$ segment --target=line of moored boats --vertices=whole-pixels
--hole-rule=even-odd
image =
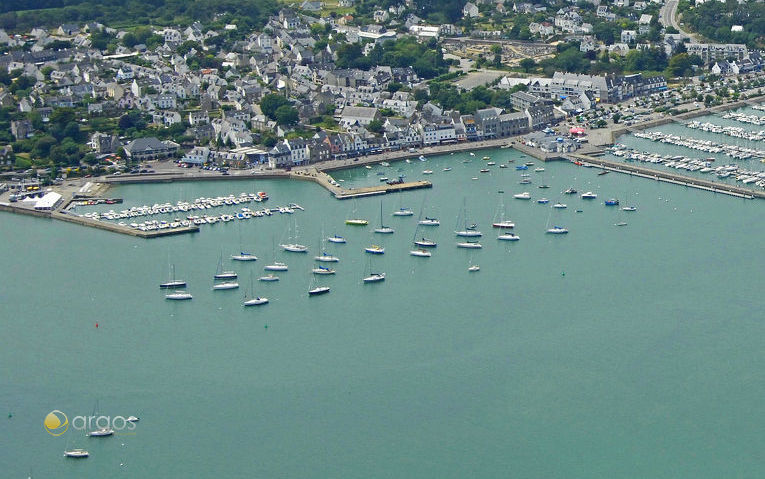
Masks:
[[[736,164],[714,165],[714,158],[700,159],[691,158],[680,155],[675,156],[644,152],[630,148],[622,144],[616,144],[615,146],[607,149],[611,154],[629,161],[638,161],[647,163],[660,164],[669,168],[680,169],[692,172],[714,175],[721,179],[732,179],[741,182],[746,185],[755,185],[765,189],[765,171],[757,171],[745,169]]]
[[[723,115],[723,119],[730,119],[744,123],[753,124],[758,126],[765,125],[765,116],[752,115],[748,115],[743,113],[734,112],[730,112]]]
[[[635,137],[646,139],[656,142],[681,146],[709,153],[721,154],[738,159],[765,158],[765,151],[736,145],[718,143],[710,140],[705,140],[693,138],[657,131],[643,131],[634,133]]]
[[[729,126],[723,126],[707,122],[692,121],[686,124],[687,127],[693,129],[697,129],[701,131],[725,135],[731,137],[745,139],[751,141],[765,141],[765,130],[753,131],[741,127]]]

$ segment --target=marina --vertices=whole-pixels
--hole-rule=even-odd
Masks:
[[[314,448],[317,453],[341,454],[360,441],[384,440],[385,457],[364,453],[351,466],[393,468],[399,475],[490,476],[502,465],[495,444],[511,445],[514,453],[542,458],[539,447],[557,438],[586,434],[569,417],[586,417],[591,426],[615,431],[623,427],[621,405],[646,426],[640,436],[616,435],[600,445],[598,454],[572,440],[573,452],[557,459],[568,468],[618,447],[660,457],[664,449],[645,439],[659,434],[679,445],[706,433],[687,424],[682,414],[704,415],[714,433],[699,440],[740,441],[723,426],[731,419],[717,415],[719,397],[706,389],[708,380],[732,386],[744,376],[755,373],[763,361],[755,340],[763,328],[750,318],[758,305],[743,301],[761,289],[759,245],[761,204],[621,173],[598,176],[600,169],[553,161],[533,176],[550,188],[528,190],[529,201],[513,201],[523,170],[496,168],[474,181],[478,168],[456,155],[428,156],[434,189],[406,191],[383,204],[383,220],[396,228],[395,235],[374,235],[380,217],[380,197],[358,198],[354,217],[368,220],[367,226],[346,226],[352,204],[340,202],[314,183],[293,181],[144,183],[115,186],[108,196],[125,198],[120,208],[105,204],[77,207],[77,214],[177,203],[179,199],[229,197],[229,191],[268,191],[268,204],[225,205],[199,211],[143,216],[140,221],[260,209],[293,203],[306,208],[256,221],[233,220],[198,226],[205,232],[151,241],[17,215],[3,217],[7,268],[26,273],[48,299],[36,306],[37,322],[8,320],[4,337],[33,342],[43,329],[73,347],[53,353],[1,350],[2,360],[22,362],[25,379],[19,380],[19,394],[32,399],[43,383],[53,391],[88,367],[99,369],[88,387],[98,391],[105,414],[128,411],[142,417],[140,433],[92,440],[87,461],[64,460],[64,442],[46,442],[36,449],[12,446],[16,459],[51,477],[80,477],[74,468],[57,475],[60,465],[98,467],[109,473],[123,463],[135,477],[214,474],[206,465],[171,464],[156,458],[199,447],[236,450],[238,441],[206,423],[195,426],[193,435],[178,434],[170,444],[161,432],[179,427],[179,417],[198,417],[219,407],[237,416],[249,431],[267,431],[269,439],[247,455],[231,454],[225,472],[239,471],[256,459],[278,457],[295,442],[295,429],[325,435],[350,417],[367,421]],[[454,451],[426,469],[392,466],[387,455],[405,456],[412,446],[442,439]],[[333,172],[333,178],[354,189],[377,183],[377,170],[393,167],[414,180],[423,167],[417,161]],[[330,472],[312,459],[301,458],[258,469],[266,476]],[[23,318],[31,291],[19,281],[2,286],[8,317]],[[484,227],[482,248],[456,248],[455,225]],[[31,432],[20,412],[7,423],[8,433],[23,443],[37,440],[42,431]],[[240,289],[212,291],[213,275],[222,256],[222,272],[236,272]],[[721,231],[749,231],[726,242],[724,259],[738,274],[720,273],[716,249]],[[311,255],[281,251],[297,218],[300,239]],[[498,164],[529,162],[518,150],[506,149],[487,152]],[[53,286],[63,278],[90,279],[85,295]],[[763,422],[748,412],[739,418],[749,436],[756,437]],[[65,412],[91,411],[92,399],[66,398]],[[650,276],[654,261],[622,261],[627,250],[637,258],[656,258],[670,274]],[[397,304],[420,304],[428,315],[390,314]],[[469,447],[449,434],[469,435],[477,424],[486,432]],[[440,245],[425,256],[412,242],[423,236]],[[13,231],[24,231],[49,249],[24,249],[27,239]],[[603,415],[603,398],[617,396],[620,409]],[[493,298],[466,314],[464,298]],[[708,264],[709,275],[687,275],[687,265]],[[588,293],[583,284],[609,284],[609,294]],[[174,292],[157,286],[174,278],[187,284]],[[226,384],[226,388],[189,389],[189,382]],[[735,370],[721,365],[730,354],[741,354]],[[259,260],[237,261],[230,257],[244,250]],[[425,216],[440,220],[440,228],[418,224]],[[126,219],[75,218],[111,225]],[[263,274],[264,267],[280,263],[290,269]],[[383,256],[364,253],[372,243],[385,249]],[[609,157],[608,161],[639,167],[645,164]],[[623,464],[613,463],[607,476],[618,476]],[[536,431],[539,436],[516,437],[515,430]],[[340,262],[317,262],[315,256],[335,256]],[[751,391],[751,406],[756,407],[762,390]],[[158,363],[177,374],[156,375]],[[514,228],[492,228],[511,217]],[[248,277],[258,280],[243,299]],[[260,298],[269,302],[248,307],[243,302]],[[499,239],[512,230],[522,241]],[[469,220],[456,222],[466,203]],[[452,408],[480,409],[479,417]],[[557,224],[569,234],[546,233]],[[54,246],[68,244],[65,260]],[[392,215],[409,205],[412,216]],[[524,470],[534,477],[547,475],[540,469]],[[704,379],[688,379],[701,366]],[[714,470],[731,472],[729,460]],[[580,198],[587,191],[598,196],[593,201]],[[314,273],[322,264],[335,273]],[[619,199],[619,206],[605,207],[609,199]],[[260,413],[252,415],[252,401],[258,402]],[[401,430],[412,440],[401,446]],[[438,422],[423,412],[436,409]],[[384,280],[363,281],[384,272]],[[440,405],[445,393],[453,405]],[[342,307],[359,313],[339,315]],[[504,199],[505,219],[497,209]]]

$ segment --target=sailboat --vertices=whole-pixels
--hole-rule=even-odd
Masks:
[[[300,244],[296,242],[288,242],[280,245],[285,251],[292,252],[307,253],[307,246]],[[297,221],[295,221],[294,232],[295,237],[293,238],[296,240],[298,236],[297,229]],[[291,235],[289,239],[292,239]]]
[[[99,427],[96,429],[87,433],[87,437],[106,437],[114,435],[114,428],[107,426],[103,427]],[[97,400],[95,405],[92,417],[97,417],[96,412],[98,408],[98,402]]]
[[[238,289],[240,284],[236,281],[223,281],[225,282],[215,283],[212,288],[214,290],[225,290]]]
[[[432,253],[431,252],[427,250],[422,248],[419,248],[414,250],[410,250],[410,255],[420,257],[431,257]]]
[[[186,281],[176,279],[175,274],[175,268],[174,264],[170,264],[170,277],[168,281],[159,285],[160,289],[174,289],[186,287],[187,284]]]
[[[364,284],[373,283],[384,281],[386,276],[384,272],[380,273],[371,271],[371,257],[368,263],[368,267],[369,273],[361,279]]]
[[[355,217],[357,218],[346,219],[345,222],[346,225],[359,226],[365,226],[368,224],[368,220],[362,219]],[[353,217],[354,216],[356,216],[357,212],[357,207],[354,199]]]
[[[246,299],[248,298],[246,292],[244,298],[243,306],[247,307],[250,306],[257,306],[265,304],[269,302],[268,298],[260,297],[254,295],[253,288],[253,280],[251,275],[250,288],[250,299]]]
[[[322,295],[330,292],[330,286],[319,286],[316,281],[314,276],[311,281],[309,288],[308,295],[313,296]]]
[[[327,241],[337,244],[345,244],[347,240],[343,237],[336,234],[332,236],[327,238]]]
[[[256,261],[257,257],[253,254],[249,252],[244,251],[242,247],[241,234],[241,222],[239,225],[240,247],[240,253],[238,254],[231,255],[231,260],[238,261]]]
[[[165,299],[170,300],[190,300],[193,298],[191,294],[185,291],[173,291],[175,292],[171,293],[165,295]]]
[[[317,256],[313,257],[315,261],[324,262],[339,262],[339,258],[335,256],[331,255],[326,252],[322,250],[321,254]],[[324,236],[324,234],[322,230],[322,239]],[[321,245],[321,240],[320,243]]]
[[[421,208],[420,217],[418,220],[418,223],[414,233],[413,240],[414,245],[418,247],[418,249],[427,248],[433,248],[437,246],[436,242],[423,236],[421,237],[418,235],[420,227],[422,224],[422,216],[424,208],[425,199],[423,199],[423,204]]]
[[[381,246],[373,244],[368,247],[365,248],[365,252],[372,254],[384,254],[385,250],[385,248]]]
[[[391,227],[387,226],[384,225],[383,220],[383,209],[382,200],[380,203],[380,225],[379,227],[374,229],[375,234],[376,233],[383,234],[390,234],[394,233],[395,230]]]
[[[553,211],[554,210],[550,209],[546,225],[546,234],[552,234],[559,235],[568,233],[568,231],[565,227],[557,226],[549,227]]]
[[[222,264],[222,252],[219,257],[218,265],[217,268],[216,273],[213,278],[217,280],[220,279],[237,279],[237,273],[233,271],[224,271]]]
[[[468,240],[466,241],[457,243],[457,247],[459,248],[478,249],[482,248],[482,245],[477,241],[472,241]]]
[[[86,449],[82,448],[69,448],[69,440],[67,437],[67,445],[64,452],[63,456],[67,458],[78,459],[85,459],[89,457],[89,453]],[[84,435],[87,436],[87,434]]]
[[[336,273],[336,270],[327,267],[322,265],[320,265],[312,269],[312,273],[318,275],[332,275]]]
[[[515,225],[512,221],[505,219],[505,206],[502,198],[500,196],[500,202],[498,206],[497,212],[495,215],[495,220],[492,224],[493,228],[505,229],[509,229],[514,228]]]
[[[285,263],[276,261],[276,253],[275,244],[272,237],[272,243],[274,243],[273,248],[273,257],[274,261],[270,264],[265,266],[264,270],[269,271],[287,271],[288,267]]]
[[[279,281],[279,277],[273,274],[274,273],[269,273],[269,274],[258,278],[259,281],[270,282],[272,282]]]
[[[407,208],[403,207],[400,208],[400,209],[392,213],[393,216],[411,216],[415,213],[413,211]]]
[[[456,235],[462,237],[479,237],[483,234],[477,229],[478,225],[474,223],[469,223],[467,217],[467,212],[465,204],[465,200],[463,200],[463,211],[459,217],[458,215],[457,228],[458,228],[455,232]],[[460,220],[464,221],[464,227],[460,231]]]

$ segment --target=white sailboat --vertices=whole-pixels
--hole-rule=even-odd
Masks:
[[[258,278],[259,281],[268,282],[272,282],[279,281],[279,277],[273,274],[274,273],[269,273],[269,274]]]
[[[384,225],[383,220],[383,209],[382,200],[380,203],[380,226],[374,229],[374,232],[380,234],[392,234],[396,231],[391,227]]]
[[[257,306],[265,304],[269,302],[268,298],[258,296],[254,295],[254,289],[252,277],[251,276],[249,296],[245,293],[244,299],[243,306],[247,307],[252,306]]]
[[[432,253],[429,251],[425,249],[421,248],[413,250],[410,250],[410,254],[411,256],[422,257],[431,257]]]
[[[190,300],[193,298],[191,294],[185,291],[176,291],[172,293],[170,293],[165,295],[165,299],[170,300],[179,301],[186,300]]]
[[[322,240],[320,240],[320,247],[322,250],[321,254],[314,257],[314,260],[320,262],[339,262],[339,258],[330,254],[323,250],[322,244]],[[322,234],[321,238],[324,239],[324,233],[322,228]]]
[[[175,268],[174,264],[170,264],[170,277],[168,281],[159,285],[160,289],[174,289],[186,287],[187,284],[186,281],[176,279],[175,274]]]
[[[460,237],[481,237],[482,233],[477,229],[478,225],[475,223],[469,223],[467,215],[466,200],[463,199],[463,210],[457,221],[457,228],[455,234]]]
[[[420,216],[418,219],[418,223],[414,233],[413,240],[414,245],[418,247],[418,249],[427,248],[434,248],[438,245],[436,242],[423,236],[419,236],[419,230],[422,225],[422,215],[423,215],[425,199],[423,199],[423,204],[420,211]]]
[[[276,261],[276,253],[275,244],[272,238],[273,248],[273,262],[270,264],[265,266],[263,270],[270,271],[287,271],[289,266],[283,262]]]
[[[357,218],[357,205],[354,199],[352,218],[344,220],[346,225],[357,226],[366,226],[369,222],[365,219]]]
[[[368,271],[362,279],[362,281],[364,284],[380,282],[385,280],[386,274],[383,272],[373,272],[371,264],[371,257],[367,264],[368,264],[367,269]]]
[[[224,279],[237,279],[237,273],[233,271],[224,271],[222,264],[222,252],[220,253],[217,269],[214,278],[215,280]]]
[[[336,273],[336,270],[329,268],[325,266],[320,265],[312,269],[312,273],[318,275],[332,275]]]
[[[239,287],[239,283],[235,281],[223,281],[225,282],[215,283],[212,288],[214,290],[225,290],[238,289]]]
[[[241,261],[245,262],[250,261],[256,261],[257,257],[252,253],[245,251],[242,246],[241,231],[241,223],[239,223],[240,248],[240,252],[237,254],[231,255],[231,260],[236,261]]]
[[[500,197],[500,202],[497,208],[492,226],[493,228],[504,229],[510,229],[514,228],[515,224],[511,221],[505,218],[505,206],[502,197]]]
[[[457,247],[460,248],[474,249],[478,249],[482,248],[482,245],[477,241],[472,241],[468,240],[466,241],[457,243]]]
[[[322,286],[318,284],[314,276],[311,281],[309,285],[308,296],[316,296],[326,294],[330,292],[330,286]]]
[[[327,238],[327,241],[332,243],[339,244],[345,244],[347,240],[343,237],[336,234],[332,236]]]
[[[295,221],[294,226],[294,238],[290,235],[287,243],[279,245],[286,251],[291,252],[306,253],[308,250],[307,246],[297,243],[298,234],[297,221]],[[289,241],[294,239],[294,243]]]

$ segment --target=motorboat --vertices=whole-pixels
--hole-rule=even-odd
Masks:
[[[567,205],[562,203],[554,203],[556,204],[552,205],[552,208],[560,209],[564,209],[567,208]]]
[[[618,206],[619,204],[619,200],[617,199],[612,198],[605,201],[605,205],[608,206]]]
[[[513,195],[513,198],[523,200],[530,200],[531,198],[531,196],[529,192],[524,192],[522,193],[521,193]]]
[[[431,170],[424,170],[423,169],[422,174],[429,175],[433,173],[433,171]]]
[[[588,192],[583,193],[581,196],[582,199],[595,199],[597,198],[597,194],[588,191]]]
[[[545,198],[541,198],[537,200],[538,205],[539,204],[545,204],[549,203],[549,199]]]
[[[539,185],[538,188],[542,189],[546,189],[550,188],[550,186],[545,184],[541,185]]]
[[[314,260],[321,262],[339,262],[339,258],[335,256],[330,255],[324,252],[322,252],[322,254],[314,257]]]
[[[192,299],[192,295],[190,293],[181,291],[177,291],[175,292],[164,295],[167,300],[190,300]]]
[[[212,289],[215,290],[228,290],[235,289],[239,288],[239,283],[234,281],[226,281],[228,282],[223,282],[214,284]]]
[[[312,271],[313,274],[322,275],[331,275],[336,273],[336,270],[322,266],[318,266],[317,268],[313,268]]]
[[[555,227],[549,228],[547,229],[546,233],[551,234],[567,234],[568,230],[565,228],[557,226],[553,226]]]
[[[334,235],[335,236],[328,237],[327,240],[328,241],[332,243],[340,244],[344,244],[346,243],[346,239],[342,236]]]
[[[423,257],[431,257],[432,255],[433,254],[429,251],[424,249],[415,249],[417,250],[412,250],[410,251],[410,255],[414,256]]]
[[[368,276],[363,278],[363,283],[371,283],[380,282],[385,280],[385,273],[372,273]]]
[[[479,249],[483,247],[482,246],[479,242],[468,241],[464,241],[466,242],[458,242],[457,245],[458,248]]]
[[[281,262],[275,262],[271,264],[266,266],[265,266],[264,270],[269,271],[287,271],[288,267],[285,263]]]
[[[480,266],[478,265],[472,265],[468,267],[468,271],[471,272],[476,272],[480,271]]]
[[[624,211],[633,212],[637,210],[638,209],[634,206],[624,206],[626,207],[622,207],[623,212]]]
[[[89,453],[87,450],[83,449],[69,449],[64,452],[64,456],[67,457],[72,458],[76,458],[80,459],[89,457]]]
[[[577,192],[577,190],[572,187],[571,187],[564,191],[564,194],[576,194]]]
[[[437,218],[425,217],[426,218],[419,221],[418,220],[418,224],[424,226],[439,226],[440,222]]]
[[[378,245],[372,245],[370,246],[365,248],[365,252],[372,254],[384,254],[385,250],[384,247],[382,247]]]
[[[452,168],[450,167],[446,167],[441,171],[447,172],[452,170]]]
[[[480,173],[487,173],[491,170],[487,169],[482,169],[478,171],[480,171]]]
[[[131,415],[127,418],[126,419],[127,422],[133,422],[131,423],[139,422],[140,420],[140,418]]]

